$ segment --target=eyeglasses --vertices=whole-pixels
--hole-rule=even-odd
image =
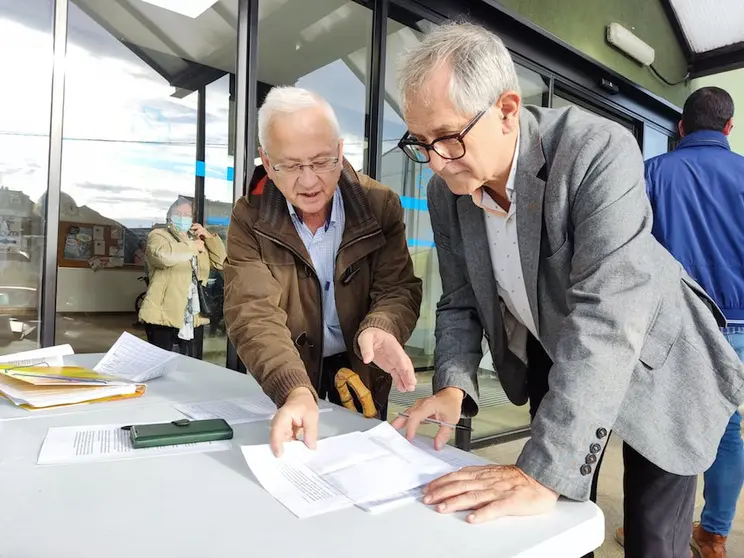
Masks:
[[[274,171],[289,175],[294,174],[300,174],[305,167],[310,168],[311,171],[317,174],[327,173],[333,171],[337,166],[340,157],[331,157],[319,159],[307,164],[295,163],[290,163],[271,165]]]
[[[398,143],[398,147],[413,161],[419,163],[427,163],[431,160],[429,151],[433,150],[441,157],[448,160],[454,160],[462,158],[465,154],[466,150],[463,139],[488,110],[487,108],[477,114],[463,129],[460,133],[447,135],[437,138],[430,143],[425,143],[411,137],[408,131]]]

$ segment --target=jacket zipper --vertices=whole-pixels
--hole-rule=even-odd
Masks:
[[[263,237],[288,250],[295,255],[298,259],[304,263],[307,269],[311,270],[315,280],[319,297],[321,304],[319,330],[321,332],[319,344],[318,374],[319,386],[322,381],[323,364],[324,336],[323,308],[322,291],[319,278],[313,267],[312,263],[307,261],[299,252],[287,244],[276,238],[261,232],[254,229],[255,234]]]
[[[319,384],[322,383],[323,367],[324,333],[322,290],[319,279],[312,265],[298,252],[293,248],[279,239],[259,231],[254,228],[255,233],[287,249],[292,253],[310,269],[313,270],[313,274],[315,279],[318,293],[321,304],[319,331],[321,332],[320,339],[320,346],[318,362],[318,376]],[[353,239],[344,244],[340,245],[336,257],[334,268],[337,262],[338,256],[342,249],[345,249],[354,244],[372,237],[380,233],[376,231]],[[328,386],[329,392],[332,386]]]

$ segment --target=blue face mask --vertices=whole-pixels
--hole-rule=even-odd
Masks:
[[[192,218],[184,216],[176,215],[172,215],[171,221],[173,224],[179,231],[184,233],[189,231],[193,223]]]

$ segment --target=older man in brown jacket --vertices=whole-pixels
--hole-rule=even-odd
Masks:
[[[394,192],[364,175],[356,173],[343,156],[343,143],[336,118],[329,103],[311,92],[293,87],[272,88],[259,112],[259,138],[262,163],[251,181],[249,194],[236,203],[228,232],[224,311],[228,334],[244,364],[279,408],[271,426],[271,445],[278,456],[283,442],[295,438],[302,429],[305,443],[313,448],[317,438],[318,397],[341,403],[334,379],[339,368],[352,368],[370,392],[378,417],[385,408],[392,381],[401,392],[415,389],[414,367],[403,348],[418,320],[422,292],[420,279],[415,277],[407,243],[400,200]]]

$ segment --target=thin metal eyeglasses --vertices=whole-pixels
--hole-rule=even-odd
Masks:
[[[398,147],[413,161],[419,163],[427,163],[431,160],[429,151],[434,150],[441,158],[449,160],[454,160],[462,158],[465,154],[466,150],[463,139],[488,110],[488,108],[476,114],[470,122],[459,133],[446,135],[435,139],[430,143],[423,142],[411,137],[409,131],[404,135],[398,143]]]
[[[308,168],[314,173],[319,174],[330,172],[335,169],[339,161],[339,157],[330,157],[316,160],[307,164],[296,163],[272,164],[272,168],[277,172],[288,174],[300,174],[306,166]]]

